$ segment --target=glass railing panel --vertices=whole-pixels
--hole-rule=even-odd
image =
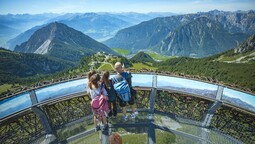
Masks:
[[[118,133],[122,138],[123,143],[126,144],[147,144],[148,140],[148,128],[146,127],[121,127],[117,128],[111,128],[111,134],[116,133]]]
[[[153,75],[145,74],[132,74],[132,86],[148,87],[152,87],[152,83]],[[110,78],[114,77],[116,75],[111,75]]]
[[[122,113],[118,113],[117,116],[113,117],[110,117],[109,122],[109,123],[114,124],[119,124],[123,123],[128,124],[141,123],[145,123],[149,122],[148,113],[149,112],[142,112],[140,110],[138,115],[135,119],[131,118],[131,112],[127,112],[128,118],[127,120],[123,120],[123,115]]]
[[[0,118],[3,118],[9,115],[25,109],[31,106],[32,104],[32,103],[30,99],[29,93],[25,93],[9,98],[5,99],[0,101]]]
[[[40,89],[36,90],[36,94],[38,102],[42,102],[47,100],[50,99],[62,97],[76,93],[82,92],[86,92],[87,86],[87,78],[85,79],[83,79],[71,81],[54,85]]]
[[[158,76],[157,79],[157,87],[159,88],[173,90],[187,93],[204,96],[210,98],[215,99],[217,91],[218,86],[216,85],[198,81],[186,79],[174,77],[164,76]]]
[[[99,133],[101,132],[95,132],[93,133],[92,133],[88,135],[85,136],[73,141],[66,143],[69,144],[101,144],[100,138],[99,138],[101,134]]]
[[[148,75],[142,74],[132,74],[133,78],[132,76],[132,84],[133,86],[148,87],[152,87],[152,85],[153,75],[146,74]]]
[[[199,140],[195,140],[181,135],[177,135],[167,131],[159,130],[161,129],[157,129],[155,130],[156,138],[156,143],[159,144],[196,144],[200,142]]]
[[[247,93],[242,92],[227,88],[224,88],[222,99],[223,101],[234,105],[251,111],[255,112],[255,96]]]
[[[79,121],[65,127],[62,127],[56,130],[56,134],[58,138],[59,141],[62,141],[70,137],[86,131],[88,131],[92,129],[94,129],[93,117],[89,118],[91,119],[85,119],[81,121]]]

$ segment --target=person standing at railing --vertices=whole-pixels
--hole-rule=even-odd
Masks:
[[[87,91],[87,94],[90,94],[89,83],[89,81],[92,75],[96,74],[96,71],[95,70],[91,70],[90,72],[89,70],[88,77],[87,89],[86,87]],[[98,131],[100,130],[100,126],[99,126],[98,122],[102,122],[98,119],[97,118],[94,114],[93,118],[94,116],[93,120],[94,118],[93,122],[94,120],[94,124],[97,132]]]
[[[108,94],[108,98],[109,98],[108,102],[110,111],[108,115],[109,115],[109,117],[113,116],[117,116],[117,108],[116,99],[117,95],[115,91],[113,86],[112,81],[113,80],[109,79],[110,75],[109,71],[105,71],[104,73],[103,71],[102,82],[102,83]]]
[[[132,82],[131,77],[132,79],[132,76],[130,72],[123,71],[126,69],[124,68],[120,62],[117,62],[114,67],[117,73],[112,79],[113,85],[116,92],[118,96],[118,99],[120,107],[122,107],[122,109],[123,117],[124,121],[128,120],[128,117],[126,113],[126,106],[127,102],[131,107],[132,113],[131,116],[130,114],[131,118],[135,118],[138,114],[138,112],[139,111],[135,110],[135,104],[134,106],[135,100],[135,95],[133,94],[131,94]]]
[[[102,120],[103,125],[103,132],[107,133],[108,132],[108,128],[107,119],[109,111],[108,104],[108,95],[105,89],[101,83],[99,74],[95,74],[90,77],[88,87],[89,85],[89,92],[92,100],[91,103],[92,110],[94,115],[97,119]],[[96,128],[98,127],[97,125]]]

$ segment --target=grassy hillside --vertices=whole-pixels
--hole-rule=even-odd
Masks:
[[[107,63],[108,64],[103,64],[97,69],[100,71],[105,71],[103,70],[109,71],[113,71],[114,70],[112,65]]]
[[[156,67],[155,67],[150,63],[133,63],[133,66],[129,68],[131,69],[140,70],[142,69],[155,70],[158,68]]]
[[[54,58],[42,55],[36,54],[32,54],[18,53],[7,50],[6,50],[2,48],[0,50],[0,62],[1,60],[0,67],[1,67],[0,72],[0,85],[12,82],[16,82],[19,78],[23,78],[31,76],[41,75],[50,74],[62,71],[69,68],[75,64]]]
[[[158,70],[163,71],[167,71],[177,73],[182,73],[185,75],[190,75],[203,76],[210,77],[217,80],[222,81],[225,83],[237,85],[242,87],[251,89],[254,93],[255,91],[255,62],[243,63],[229,63],[214,61],[207,58],[208,59],[195,59],[182,57],[180,58],[176,58],[167,60],[167,61],[155,64],[158,68]]]
[[[137,59],[141,61],[131,61],[124,57],[118,56],[114,56],[102,54],[96,54],[92,56],[85,57],[81,60],[79,65],[75,67],[53,74],[37,74],[36,76],[32,76],[28,77],[26,76],[22,78],[12,75],[12,77],[6,77],[3,72],[7,73],[8,71],[2,69],[3,75],[2,73],[1,81],[5,80],[0,87],[0,93],[7,91],[9,89],[16,89],[17,85],[20,86],[26,86],[30,87],[32,84],[45,81],[79,75],[84,74],[90,70],[90,64],[95,63],[94,68],[96,70],[102,71],[103,70],[113,71],[112,66],[118,61],[123,62],[128,69],[136,71],[137,70],[154,70],[170,72],[193,76],[200,76],[210,77],[215,80],[221,81],[227,84],[234,85],[250,89],[255,93],[255,61],[251,60],[246,63],[228,63],[224,61],[227,59],[232,59],[232,57],[236,57],[244,54],[233,54],[233,51],[228,51],[221,54],[206,58],[199,59],[187,58],[189,57],[170,58],[164,61],[158,62],[146,62],[147,56],[138,56]],[[5,56],[13,52],[5,51]],[[152,60],[151,56],[149,59]]]
[[[114,51],[121,55],[126,56],[131,53],[129,52],[131,51],[123,49],[119,48],[112,48]]]
[[[146,62],[153,63],[154,61],[152,57],[144,52],[140,52],[138,53],[130,59],[131,62],[136,63],[145,63]]]
[[[146,51],[148,52],[144,52],[151,56],[154,60],[161,61],[167,60],[168,59],[172,57],[168,56],[167,56],[159,54],[155,52],[150,52]]]

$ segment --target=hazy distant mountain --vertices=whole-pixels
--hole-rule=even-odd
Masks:
[[[6,25],[0,24],[0,37],[3,37],[7,35],[12,35],[17,33],[18,31],[19,33],[19,30],[12,28]]]
[[[43,14],[38,14],[34,15],[26,14],[19,14],[13,15],[15,14],[0,15],[0,23],[1,21],[0,28],[0,46],[5,46],[7,45],[6,42],[11,39],[12,39],[19,34],[37,25],[41,25],[46,23],[45,22],[54,17],[58,15],[58,14],[45,13]],[[13,47],[12,48],[13,50]]]
[[[94,13],[84,13],[86,14],[78,15],[77,15],[71,18],[62,20],[59,20],[59,22],[63,23],[77,30],[82,32],[91,37],[98,40],[102,39],[106,39],[114,36],[114,35],[117,31],[121,29],[132,25],[132,24],[126,21],[107,15],[102,15]]]
[[[253,11],[245,12],[224,12],[215,10],[210,12],[204,13],[191,14],[179,15],[167,17],[156,18],[139,24],[119,31],[114,37],[104,42],[104,43],[110,47],[115,47],[127,49],[131,50],[133,52],[143,49],[150,49],[154,48],[154,50],[159,51],[160,46],[164,40],[168,38],[173,32],[175,32],[183,26],[191,22],[200,17],[206,17],[220,24],[222,28],[231,33],[240,33],[240,32],[249,34],[251,33],[255,33],[255,15]],[[226,44],[220,43],[217,45],[231,45],[232,42],[230,40],[230,44]],[[228,47],[224,47],[223,51],[230,48]],[[243,39],[243,35],[239,35],[241,40]],[[213,39],[219,39],[218,37]],[[205,41],[200,43],[206,43]],[[193,45],[189,45],[190,48]],[[225,43],[229,41],[224,41]],[[234,47],[237,45],[233,46]],[[167,53],[170,54],[172,53]]]
[[[82,56],[90,55],[98,51],[103,52],[114,54],[116,54],[115,52],[103,44],[100,43],[94,40],[88,36],[74,29],[69,27],[64,24],[56,22],[54,22],[38,30],[32,35],[28,41],[23,43],[20,45],[15,47],[15,51],[17,52],[30,53],[35,53],[40,54],[47,55],[70,61],[77,62],[79,61]]]
[[[155,51],[169,55],[174,56],[182,56],[199,57],[203,57],[212,55],[217,54],[222,52],[233,48],[248,37],[246,34],[231,34],[226,31],[220,24],[206,17],[200,17],[189,23],[168,34],[168,36],[164,39],[160,45],[160,49],[156,48]]]
[[[0,61],[1,59],[0,68],[1,66],[0,73],[0,84],[3,84],[10,81],[15,80],[16,77],[22,77],[33,76],[39,74],[48,74],[63,70],[75,65],[72,63],[58,60],[54,58],[49,57],[37,54],[30,54],[18,53],[14,52],[1,48],[0,49]]]
[[[15,32],[14,34],[21,33],[17,36],[8,41],[9,49],[12,50],[14,49],[16,45],[19,45],[24,42],[27,41],[34,32],[44,26],[45,26],[45,23],[49,23],[57,21],[65,24],[77,30],[82,32],[87,35],[95,39],[100,41],[108,39],[112,37],[116,34],[118,30],[125,28],[129,26],[137,24],[143,21],[146,21],[152,19],[156,17],[160,17],[173,15],[173,13],[169,13],[165,12],[165,13],[157,12],[145,14],[139,13],[130,12],[128,13],[106,13],[100,12],[102,13],[70,13],[62,15],[57,15],[50,17],[45,18],[43,25],[37,26],[36,27],[33,23],[28,22],[28,26],[32,27],[32,28],[22,33],[20,30]],[[1,32],[1,28],[6,31],[10,31],[6,28],[0,26],[0,30]],[[30,16],[29,14],[28,16],[24,16],[23,20],[24,19]],[[40,19],[37,19],[34,21],[39,20],[40,22]],[[34,28],[30,25],[33,24]],[[10,34],[10,32],[9,32],[5,34]]]
[[[11,50],[15,50],[14,49],[16,46],[17,45],[23,44],[22,43],[27,41],[31,36],[31,34],[32,36],[34,32],[41,28],[45,26],[46,25],[40,25],[42,26],[37,26],[30,29],[20,34],[16,37],[12,39],[11,39],[6,43],[9,45],[9,49]]]
[[[128,22],[134,25],[137,24],[141,23],[141,22],[150,20],[157,17],[164,17],[173,15],[177,15],[176,14],[169,12],[158,12],[142,13],[128,12],[124,12],[122,13],[101,13],[103,14],[110,15],[110,16],[118,18]]]
[[[43,14],[38,14],[34,15],[28,14],[19,14],[13,15],[15,14],[0,15],[1,26],[2,25],[3,25],[19,30],[21,32],[30,28],[36,25],[40,25],[46,22],[47,20],[57,16],[59,14],[45,13]]]
[[[94,39],[99,40],[104,40],[114,36],[115,33],[122,28],[130,26],[131,24],[121,19],[116,18],[109,14],[100,15],[95,13],[84,13],[86,14],[78,13],[68,13],[70,14],[65,14],[48,20],[47,23],[49,23],[57,21],[65,24],[77,30],[82,32],[87,35],[88,35]],[[24,42],[28,40],[33,33],[39,29],[45,26],[47,24],[43,24],[45,25],[36,26],[20,34],[16,37],[8,41],[9,49],[12,50],[14,49],[16,45],[19,45]]]
[[[255,107],[253,105],[249,104],[246,102],[241,100],[241,95],[239,100],[239,98],[237,98],[229,97],[225,95],[223,95],[222,99],[227,102],[235,105],[239,107],[241,107],[251,111],[254,111],[255,113]]]

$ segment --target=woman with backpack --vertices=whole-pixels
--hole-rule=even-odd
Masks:
[[[91,100],[91,105],[94,116],[95,117],[101,121],[102,121],[103,125],[103,131],[104,131],[108,130],[107,117],[108,111],[109,113],[108,102],[107,103],[108,98],[107,93],[104,87],[101,85],[100,78],[99,74],[94,74],[90,77],[88,85],[89,87],[89,91],[92,101]],[[95,122],[96,129],[99,127],[100,129],[100,126],[98,126]]]
[[[108,102],[110,111],[108,115],[109,115],[110,118],[113,114],[113,116],[117,116],[117,110],[116,97],[117,95],[113,87],[111,79],[109,79],[110,76],[109,71],[105,71],[104,73],[103,71],[102,82],[102,83],[108,94],[108,98],[109,98]]]

